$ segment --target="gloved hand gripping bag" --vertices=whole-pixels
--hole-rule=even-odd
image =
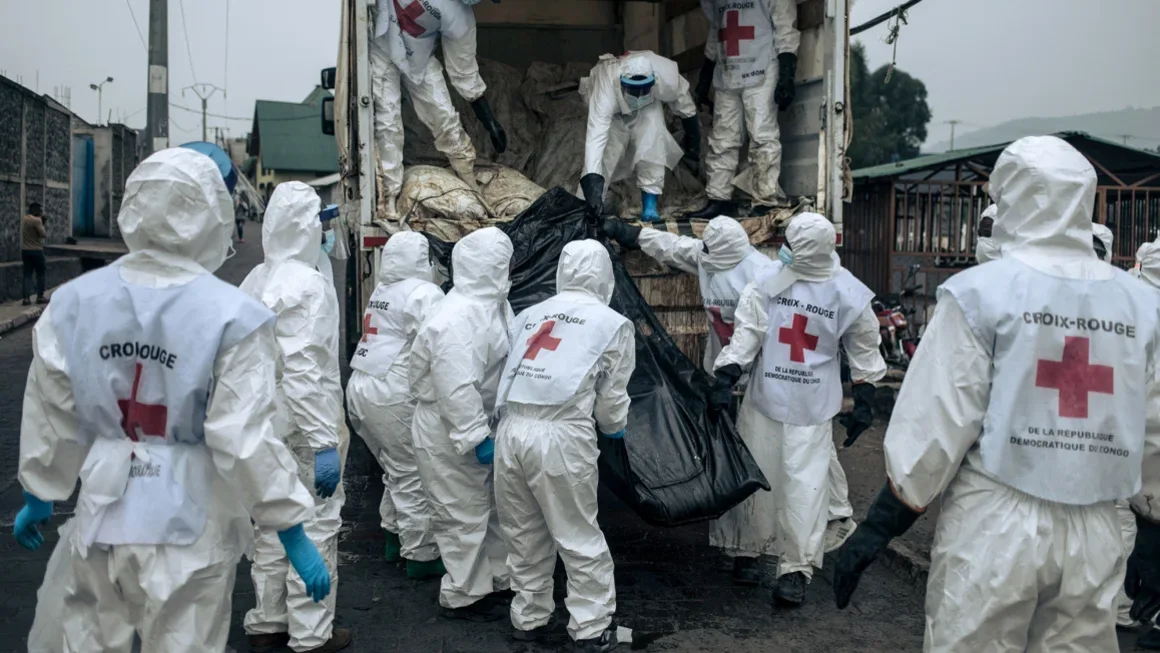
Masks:
[[[730,417],[723,412],[710,417],[704,400],[713,380],[678,349],[638,290],[616,253],[612,256],[616,285],[611,307],[635,323],[636,366],[628,387],[632,401],[627,428],[630,437],[621,440],[599,439],[601,481],[645,521],[656,526],[674,526],[716,518],[758,490],[771,488],[754,459],[740,438]],[[511,238],[514,248],[509,301],[515,313],[554,295],[557,263],[565,243],[587,237],[585,203],[562,188],[551,189],[514,220],[499,225]],[[428,236],[439,263],[449,268],[452,245]]]

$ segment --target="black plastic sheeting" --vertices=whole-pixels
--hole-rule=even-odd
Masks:
[[[715,518],[760,489],[769,490],[768,482],[736,431],[729,414],[708,415],[704,398],[713,380],[683,354],[669,336],[639,292],[618,255],[612,251],[616,288],[610,306],[633,321],[636,328],[636,367],[628,388],[632,401],[625,440],[599,439],[601,481],[648,523],[659,526],[673,526]],[[583,202],[559,187],[547,192],[513,221],[499,225],[512,239],[514,248],[510,302],[516,313],[554,295],[557,263],[565,243],[588,236]],[[438,261],[449,271],[452,245],[428,236]]]

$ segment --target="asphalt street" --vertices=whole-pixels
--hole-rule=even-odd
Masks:
[[[706,524],[660,530],[646,525],[610,495],[602,497],[600,518],[616,563],[619,624],[629,627],[655,651],[727,651],[737,653],[768,651],[921,651],[924,624],[922,594],[879,564],[866,573],[852,607],[840,613],[834,606],[827,570],[818,573],[810,587],[807,605],[795,610],[772,609],[770,588],[739,588],[731,584],[728,561],[709,547]],[[524,652],[570,650],[567,635],[562,632],[542,646],[518,643],[511,639],[507,620],[485,625],[445,621],[438,616],[438,581],[408,581],[400,565],[385,563],[381,557],[383,542],[377,509],[381,494],[380,471],[364,445],[355,437],[345,475],[348,502],[343,512],[338,590],[338,623],[353,629],[355,641],[350,651]],[[31,327],[25,327],[0,339],[0,368],[5,378],[0,390],[0,533],[0,651],[24,651],[34,614],[37,590],[43,579],[46,562],[57,540],[55,529],[72,513],[72,504],[58,505],[43,548],[33,553],[20,548],[11,536],[12,521],[22,502],[16,477],[22,395],[31,355]],[[236,651],[248,650],[240,622],[254,601],[247,562],[242,561],[235,590],[230,645]],[[238,255],[226,263],[218,276],[237,284],[261,258],[258,225],[249,225],[250,242],[238,246]],[[873,486],[873,481],[855,482],[861,471],[850,468],[858,459],[843,457],[854,486]],[[881,446],[879,430],[862,438]],[[564,621],[562,586],[557,585],[557,600]],[[881,462],[867,470],[871,478],[881,474]],[[862,499],[852,496],[859,513],[867,508]]]

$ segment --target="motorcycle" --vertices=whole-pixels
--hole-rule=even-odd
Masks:
[[[872,308],[878,319],[880,331],[880,351],[887,364],[904,371],[916,353],[920,339],[914,323],[914,316],[917,311],[916,292],[924,287],[916,282],[916,277],[920,267],[917,263],[909,266],[907,275],[903,283],[903,291],[899,294],[876,298],[872,303]]]

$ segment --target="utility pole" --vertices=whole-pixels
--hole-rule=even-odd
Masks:
[[[1129,146],[1129,141],[1132,137],[1132,135],[1125,134],[1115,135],[1121,139],[1124,146]]]
[[[186,90],[192,90],[194,94],[198,96],[201,101],[202,115],[202,141],[208,141],[207,124],[207,107],[209,98],[211,98],[215,92],[222,91],[224,98],[226,91],[211,83],[196,83],[192,85],[184,88],[182,91],[183,98]]]
[[[963,122],[960,120],[948,120],[943,123],[950,125],[950,145],[949,150],[952,151],[956,148],[954,146],[955,134],[955,129],[957,125]]]
[[[169,147],[169,114],[168,45],[168,0],[150,0],[149,11],[148,99],[147,104],[146,150],[149,154]]]

